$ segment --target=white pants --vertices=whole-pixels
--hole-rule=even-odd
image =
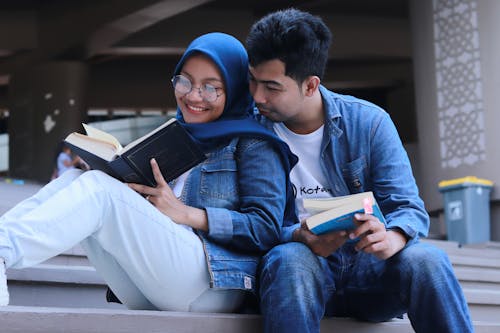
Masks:
[[[214,290],[209,288],[209,275],[202,243],[196,234],[175,223],[129,187],[99,171],[91,171],[83,173],[79,170],[70,170],[48,184],[32,197],[25,200],[0,217],[0,257],[4,257],[7,267],[20,268],[32,266],[59,254],[81,242],[92,264],[122,302],[131,309],[154,309],[180,311],[218,312],[231,312],[241,303],[243,292],[231,290]]]

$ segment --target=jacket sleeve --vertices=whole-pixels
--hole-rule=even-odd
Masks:
[[[219,243],[228,244],[237,249],[248,251],[262,252],[268,250],[279,242],[282,221],[284,214],[286,195],[286,178],[280,157],[268,141],[255,140],[242,140],[239,145],[239,151],[237,155],[239,206],[239,210],[229,210],[224,208],[206,207],[209,228],[208,237]]]
[[[419,195],[407,153],[402,144],[395,126],[387,113],[383,113],[371,129],[370,136],[370,170],[374,193],[386,219],[388,229],[398,229],[404,232],[409,238],[427,237],[429,226],[429,217],[425,209],[424,204]]]

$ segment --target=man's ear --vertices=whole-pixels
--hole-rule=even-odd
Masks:
[[[309,77],[305,79],[303,83],[304,93],[305,96],[310,97],[319,89],[320,82],[320,78],[317,76],[309,76]]]

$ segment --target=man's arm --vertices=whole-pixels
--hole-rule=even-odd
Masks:
[[[408,241],[427,236],[430,222],[422,200],[419,196],[418,189],[412,171],[409,159],[393,123],[387,113],[371,131],[369,163],[370,167],[370,175],[372,184],[371,188],[382,211],[386,220],[386,229],[403,234]]]

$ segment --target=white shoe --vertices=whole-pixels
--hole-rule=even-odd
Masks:
[[[7,287],[7,280],[5,272],[6,270],[4,261],[1,257],[0,260],[0,306],[7,306],[9,303],[9,295]]]

